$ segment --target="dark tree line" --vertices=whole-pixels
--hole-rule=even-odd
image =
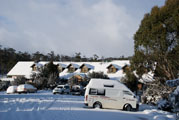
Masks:
[[[2,75],[7,74],[12,67],[19,61],[66,61],[83,62],[94,62],[109,61],[107,62],[114,60],[126,60],[131,58],[129,57],[125,58],[124,56],[118,57],[120,58],[115,58],[111,57],[107,58],[101,57],[100,59],[99,56],[96,54],[95,53],[92,57],[88,58],[84,55],[84,56],[79,52],[72,56],[64,55],[55,54],[54,51],[52,51],[46,54],[44,54],[38,51],[34,53],[31,54],[27,52],[16,51],[15,49],[11,48],[3,48],[0,44],[0,75]]]

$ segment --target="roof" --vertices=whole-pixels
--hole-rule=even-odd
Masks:
[[[68,66],[66,64],[59,63],[57,64],[63,68],[66,68]]]
[[[43,66],[43,63],[42,65],[39,61],[39,63],[34,63],[31,67],[35,66],[39,68]]]
[[[79,67],[82,68],[84,66],[85,66],[90,69],[94,69],[95,67],[92,65],[84,63],[85,64],[83,64]]]
[[[15,76],[13,75],[21,76],[25,76],[26,78],[30,78],[30,77],[32,70],[31,66],[35,63],[31,61],[23,62],[21,61],[19,62],[8,72],[7,76]]]
[[[74,66],[73,67],[78,69],[80,66],[78,64],[74,63],[70,63],[67,67],[68,69],[70,66]]]
[[[0,80],[5,81],[14,81],[14,78],[0,78]]]
[[[129,60],[115,60],[117,61],[107,62],[72,62],[74,63],[68,62],[57,62],[59,61],[52,62],[57,65],[58,64],[64,67],[65,69],[60,73],[59,77],[66,78],[70,78],[72,75],[81,73],[80,66],[85,65],[89,68],[92,68],[88,71],[91,72],[104,72],[102,73],[107,74],[110,79],[121,80],[119,79],[125,75],[122,69],[119,69],[116,73],[112,74],[108,74],[108,70],[107,67],[112,64],[115,65],[123,67],[124,65],[129,64]],[[31,66],[36,63],[33,62],[35,61],[26,61],[28,62],[19,61],[10,71],[7,75],[9,76],[16,75],[22,75],[26,77],[26,78],[30,78],[31,74],[32,74],[32,70]],[[78,69],[74,72],[74,74],[68,72],[68,68],[71,65]],[[44,65],[50,62],[46,61],[40,61],[39,63],[38,61],[38,66]],[[87,74],[89,73],[84,73]]]
[[[102,79],[91,79],[88,85],[86,86],[92,86],[94,88],[104,88],[105,84],[107,86],[112,86],[114,87],[110,87],[108,88],[118,89],[129,90],[125,85],[120,82],[116,80]]]
[[[114,66],[116,69],[120,70],[122,67],[116,64],[111,64],[106,68],[112,67],[110,66]]]
[[[87,77],[86,76],[86,74],[82,73],[69,73],[60,77],[64,79],[69,79],[76,75],[78,75],[82,77],[83,78]]]

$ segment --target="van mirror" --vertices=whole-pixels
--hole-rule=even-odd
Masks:
[[[136,98],[135,94],[133,97],[134,98]]]

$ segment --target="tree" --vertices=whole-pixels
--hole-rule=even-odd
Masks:
[[[43,54],[42,54],[38,51],[32,54],[32,60],[37,61],[38,61],[42,60],[43,56]]]
[[[121,82],[125,84],[131,91],[136,92],[137,92],[138,87],[137,89],[138,80],[134,73],[130,70],[132,69],[128,69],[124,70],[124,71],[126,75],[125,76],[121,78]]]
[[[99,57],[97,54],[94,54],[93,57],[94,61],[97,61]]]
[[[93,73],[88,73],[88,77],[91,78],[96,78],[109,79],[109,77],[105,74],[102,72],[91,72]]]
[[[40,68],[40,73],[36,74],[33,74],[32,77],[34,84],[36,84],[37,88],[41,89],[44,88],[53,88],[57,83],[59,79],[59,75],[58,66],[54,64],[53,65],[53,61],[50,61],[49,63],[45,65],[41,70]]]
[[[80,53],[75,53],[75,60],[76,62],[80,62],[81,60],[81,53],[79,52]]]
[[[132,64],[133,69],[137,70],[137,74],[140,76],[145,73],[149,71],[153,71],[155,72],[155,76],[159,78],[164,80],[173,79],[177,78],[177,74],[179,73],[179,13],[178,15],[179,7],[179,0],[167,0],[164,6],[160,8],[156,6],[152,8],[151,12],[145,15],[138,30],[134,36],[134,40],[135,46],[134,45],[135,53],[131,61],[131,66]]]
[[[25,84],[27,80],[25,77],[22,77],[20,76],[15,79],[14,80],[12,84],[15,85]]]

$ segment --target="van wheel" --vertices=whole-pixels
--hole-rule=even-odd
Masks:
[[[102,104],[99,102],[95,102],[93,106],[93,108],[102,108]]]
[[[132,111],[132,106],[130,104],[127,104],[124,106],[124,110],[127,111]]]

